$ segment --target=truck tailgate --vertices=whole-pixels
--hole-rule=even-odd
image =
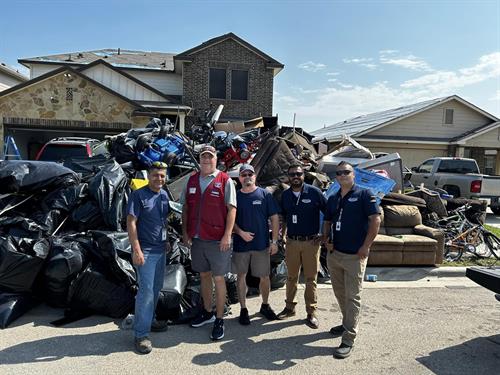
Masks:
[[[496,197],[500,196],[500,176],[497,176],[483,175],[482,185],[481,192],[481,197]]]

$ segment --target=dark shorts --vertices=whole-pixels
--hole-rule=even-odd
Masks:
[[[192,269],[197,272],[212,272],[213,276],[223,276],[230,271],[231,265],[231,257],[232,249],[224,252],[220,250],[220,241],[210,241],[194,238],[192,241],[191,253]]]
[[[270,262],[270,255],[268,249],[260,251],[233,252],[232,259],[232,272],[236,274],[246,274],[248,271],[250,264],[251,266],[251,272],[254,277],[262,277],[269,276],[271,271]]]

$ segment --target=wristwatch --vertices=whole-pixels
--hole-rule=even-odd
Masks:
[[[279,242],[276,240],[271,240],[271,244],[276,244]]]

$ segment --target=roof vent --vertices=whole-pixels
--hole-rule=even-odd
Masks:
[[[82,53],[78,53],[77,58],[83,58],[84,57]]]

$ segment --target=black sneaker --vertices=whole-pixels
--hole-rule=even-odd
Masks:
[[[278,320],[278,318],[276,314],[272,309],[269,304],[262,304],[260,310],[260,314],[262,314],[266,319],[271,321],[276,320]]]
[[[151,331],[154,332],[163,332],[168,330],[168,326],[167,321],[159,320],[154,319],[151,325]]]
[[[215,316],[213,312],[209,312],[204,309],[203,309],[201,313],[195,318],[191,321],[190,326],[196,328],[200,327],[206,324],[213,323],[215,320]]]
[[[218,340],[222,339],[224,336],[224,323],[223,319],[216,318],[213,327],[212,332],[210,338],[215,341]]]
[[[343,343],[340,343],[342,344],[338,347],[334,349],[333,355],[335,358],[342,359],[346,358],[350,356],[353,350],[353,347]]]
[[[240,312],[239,321],[240,324],[243,325],[248,325],[250,324],[250,320],[247,308],[242,308]]]

